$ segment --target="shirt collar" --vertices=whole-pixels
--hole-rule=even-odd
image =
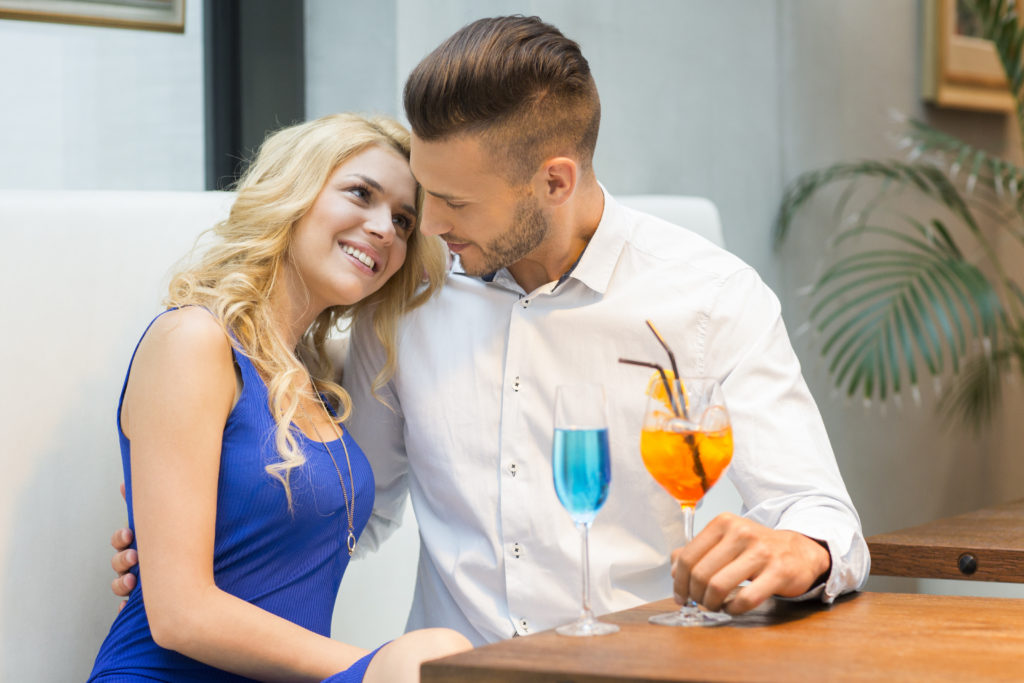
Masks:
[[[574,266],[564,275],[559,284],[567,278],[576,279],[597,293],[604,294],[606,290],[625,243],[629,237],[630,224],[621,205],[620,206],[601,184],[604,200],[604,207],[601,219],[593,236]]]
[[[604,186],[600,185],[604,199],[604,206],[601,219],[594,234],[577,260],[552,288],[556,289],[568,279],[576,279],[597,293],[603,294],[606,290],[615,266],[627,239],[630,225],[622,207],[608,192]],[[507,269],[503,268],[497,271],[480,276],[482,281],[515,290],[521,290]],[[464,274],[457,256],[453,263],[452,273]]]

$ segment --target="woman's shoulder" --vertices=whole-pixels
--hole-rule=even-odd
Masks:
[[[231,342],[220,322],[206,309],[196,306],[187,306],[167,311],[156,318],[145,334],[139,351],[144,353],[146,346],[164,356],[190,358],[197,361],[205,359],[229,359],[231,355]]]

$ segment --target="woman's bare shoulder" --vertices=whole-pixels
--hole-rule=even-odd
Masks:
[[[202,357],[230,356],[231,346],[230,340],[218,320],[208,310],[195,306],[188,306],[169,311],[158,317],[149,328],[143,340],[144,344],[153,347],[158,347],[162,353],[168,353],[172,355],[184,354],[195,358],[196,354]]]

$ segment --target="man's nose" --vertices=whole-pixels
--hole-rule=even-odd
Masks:
[[[443,235],[451,231],[451,223],[445,219],[445,213],[439,205],[439,202],[443,201],[426,193],[423,200],[419,222],[419,228],[422,233],[426,235],[436,236]]]

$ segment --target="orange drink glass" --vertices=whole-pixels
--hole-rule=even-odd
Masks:
[[[695,506],[717,481],[730,463],[733,451],[733,438],[731,424],[720,385],[716,380],[707,378],[676,378],[666,372],[667,388],[660,374],[655,372],[648,389],[648,400],[641,437],[641,454],[646,468],[658,483],[680,504],[684,517],[684,544],[692,541]],[[677,611],[650,617],[652,623],[677,626],[698,626],[719,625],[732,619],[726,614],[701,610],[693,600],[689,600]]]

